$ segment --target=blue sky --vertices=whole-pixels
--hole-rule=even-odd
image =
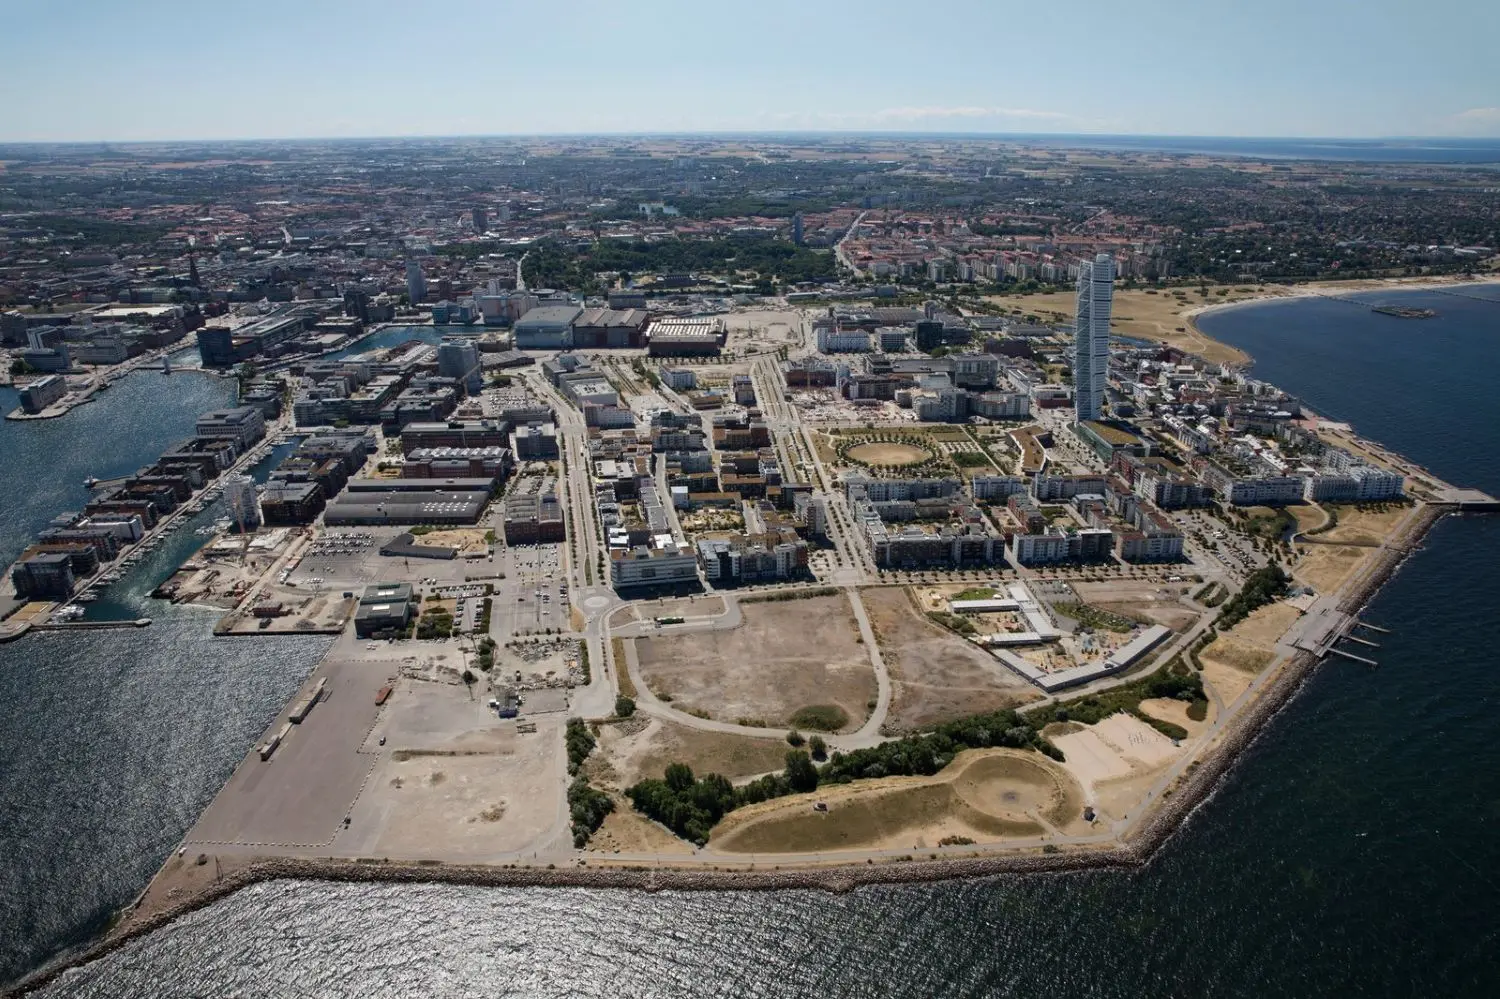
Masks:
[[[1500,0],[1138,0],[1133,2],[970,0],[755,0],[748,2],[661,0],[445,0],[441,3],[333,0],[0,0],[0,141],[744,130],[852,130],[1127,133],[1254,136],[1500,136]]]

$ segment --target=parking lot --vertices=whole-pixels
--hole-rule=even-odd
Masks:
[[[497,555],[497,564],[501,565],[506,578],[498,582],[492,608],[491,633],[499,641],[515,636],[569,630],[571,622],[568,583],[561,565],[561,546],[556,544],[507,547]]]

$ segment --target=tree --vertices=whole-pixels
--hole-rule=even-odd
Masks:
[[[793,728],[788,731],[785,738],[788,744],[794,747],[799,747],[803,745],[805,741],[804,737],[797,729]]]
[[[615,706],[615,713],[617,717],[624,718],[630,717],[635,713],[636,705],[633,699],[627,696],[620,695],[616,697]]]
[[[827,755],[827,749],[825,739],[820,735],[813,735],[809,741],[808,745],[813,759],[819,761],[826,759]]]
[[[809,755],[805,751],[793,750],[786,754],[786,765],[784,776],[790,789],[796,793],[809,792],[817,789],[818,783],[818,772]]]

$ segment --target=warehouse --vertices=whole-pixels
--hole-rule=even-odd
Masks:
[[[330,526],[380,526],[410,524],[435,525],[472,525],[477,523],[490,498],[490,491],[463,490],[459,491],[435,488],[430,491],[396,490],[347,492],[328,506],[324,516],[325,523]],[[403,480],[407,482],[440,485],[436,480]]]

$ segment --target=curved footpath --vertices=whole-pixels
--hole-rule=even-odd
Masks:
[[[263,860],[232,872],[167,909],[136,921],[128,919],[89,950],[40,970],[20,982],[6,995],[21,995],[46,985],[70,968],[91,962],[134,940],[255,883],[281,879],[457,884],[496,887],[544,886],[684,891],[813,889],[844,893],[866,885],[916,883],[965,878],[1144,866],[1203,803],[1210,799],[1238,758],[1301,687],[1320,660],[1305,651],[1289,659],[1267,683],[1260,697],[1229,722],[1219,739],[1129,832],[1122,844],[1113,847],[1030,851],[987,856],[964,856],[788,868],[751,863],[742,867],[615,866],[605,860],[565,867],[481,866],[301,859]],[[1403,525],[1340,602],[1340,610],[1356,615],[1418,546],[1428,531],[1451,507],[1426,505]]]

